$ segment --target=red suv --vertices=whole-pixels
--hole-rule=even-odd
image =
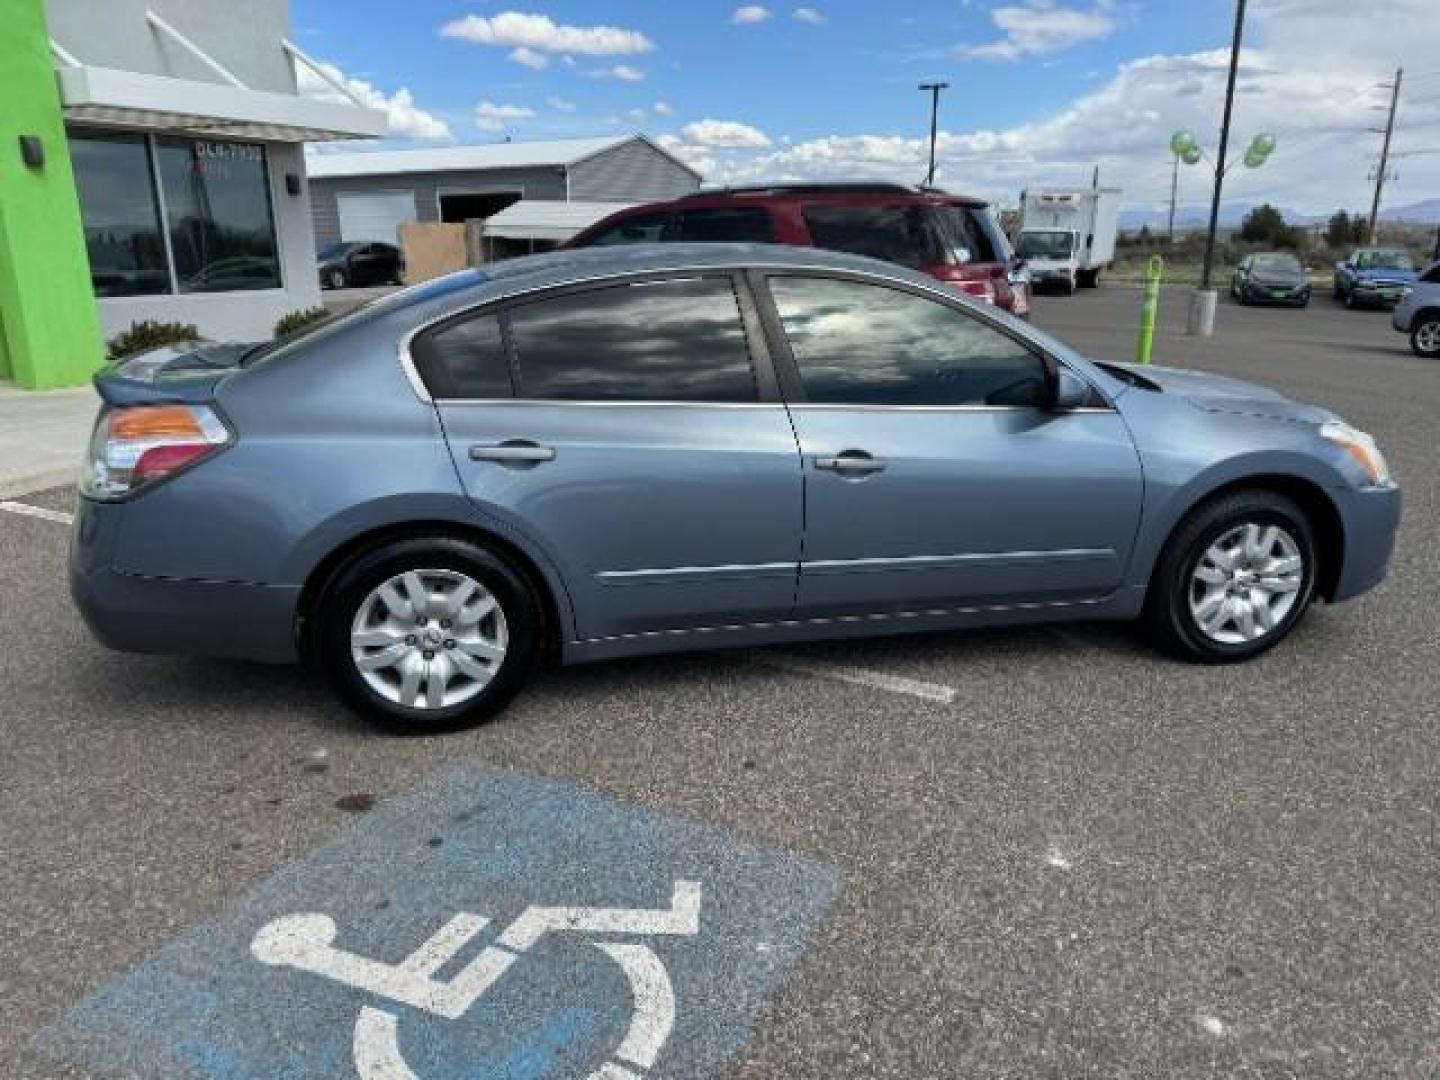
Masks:
[[[971,295],[1022,316],[1029,315],[1029,299],[1024,285],[1010,281],[1013,255],[986,202],[975,198],[887,183],[756,186],[703,191],[674,201],[634,207],[610,215],[573,238],[566,247],[578,247],[657,242],[745,242],[811,246],[865,255],[919,269]]]

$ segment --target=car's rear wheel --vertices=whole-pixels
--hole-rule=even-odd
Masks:
[[[1279,643],[1295,626],[1313,599],[1319,561],[1312,527],[1304,511],[1289,498],[1274,492],[1256,489],[1229,494],[1195,508],[1174,532],[1157,563],[1147,599],[1145,618],[1156,640],[1172,653],[1197,662],[1220,663],[1250,659]]]
[[[407,733],[446,731],[477,724],[497,713],[520,690],[534,668],[542,638],[542,608],[523,576],[498,555],[476,544],[455,538],[438,537],[400,540],[360,556],[339,572],[321,600],[316,625],[319,660],[341,695],[351,706],[394,730]]]
[[[1411,343],[1413,351],[1418,355],[1425,358],[1440,358],[1440,313],[1426,313],[1417,319],[1411,331]]]

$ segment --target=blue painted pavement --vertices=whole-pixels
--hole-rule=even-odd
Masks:
[[[278,871],[225,911],[94,993],[37,1038],[42,1052],[106,1075],[182,1078],[465,1080],[612,1077],[616,1080],[713,1076],[743,1044],[758,1010],[802,953],[838,889],[838,874],[826,865],[750,845],[721,830],[658,814],[563,783],[472,763],[444,770],[407,794],[386,801],[327,845]],[[357,1022],[366,1008],[386,1038],[357,1037]],[[448,938],[439,932],[460,914],[478,916]],[[302,913],[333,919],[334,939],[325,939],[325,920],[284,920]],[[483,984],[485,989],[452,999],[445,996]],[[272,946],[255,945],[263,928]]]

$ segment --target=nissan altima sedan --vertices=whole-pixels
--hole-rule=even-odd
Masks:
[[[1387,569],[1400,513],[1400,496],[1376,442],[1334,415],[1253,385],[1194,372],[1094,363],[1023,323],[915,272],[860,257],[766,246],[663,245],[561,252],[454,275],[394,294],[274,346],[151,353],[106,370],[71,551],[72,594],[96,636],[117,649],[316,663],[354,707],[403,730],[436,730],[477,722],[504,706],[545,656],[572,663],[654,652],[1048,620],[1141,619],[1164,649],[1199,662],[1244,661],[1281,642],[1316,598],[1340,602],[1375,586]]]

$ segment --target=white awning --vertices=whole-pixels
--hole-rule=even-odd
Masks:
[[[522,200],[487,218],[484,227],[484,236],[521,240],[565,241],[607,216],[635,204],[611,202],[571,202],[536,200]]]
[[[66,122],[158,131],[175,131],[209,136],[284,142],[298,142],[381,137],[387,132],[387,118],[382,111],[297,95],[254,90],[220,83],[196,81],[83,65],[58,68],[56,72]]]

